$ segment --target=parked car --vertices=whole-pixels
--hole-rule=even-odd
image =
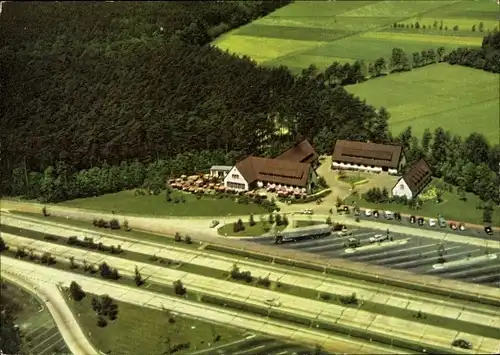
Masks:
[[[390,211],[384,211],[384,217],[389,220],[392,220],[394,218],[394,214]]]
[[[344,213],[349,214],[350,214],[350,210],[348,206],[344,206],[343,211]]]
[[[378,218],[379,216],[379,212],[376,210],[373,211],[373,216],[374,218]]]
[[[266,298],[265,303],[268,305],[272,307],[279,307],[281,306],[281,302],[280,302],[275,299],[267,299]]]
[[[346,229],[342,229],[344,230],[337,232],[337,235],[340,237],[351,235],[352,235],[352,231]]]
[[[394,215],[394,219],[400,221],[401,221],[401,214],[399,212],[395,212]]]
[[[462,223],[460,223],[459,226],[459,230],[461,231],[465,231],[466,229],[464,224]]]
[[[445,228],[447,226],[447,222],[443,217],[439,217],[438,219],[439,225],[441,228]]]
[[[419,226],[423,226],[425,222],[425,219],[423,217],[419,217],[417,220]]]
[[[464,349],[472,349],[472,345],[469,341],[462,339],[457,339],[452,342],[452,346],[458,347]]]
[[[219,226],[219,221],[217,220],[213,220],[210,225],[210,228],[215,228],[218,224]]]
[[[355,248],[361,245],[360,241],[358,239],[354,238],[349,238],[346,245],[350,248]]]
[[[450,228],[453,230],[457,230],[457,225],[456,224],[451,222],[450,224]]]
[[[364,212],[365,216],[369,217],[372,216],[372,210],[368,209],[367,208]]]
[[[412,224],[416,222],[416,217],[414,216],[410,216],[409,220]]]
[[[378,234],[369,238],[370,243],[381,242],[385,240],[388,240],[388,235]]]
[[[429,220],[428,222],[430,227],[435,227],[436,225],[436,221],[437,223],[436,219],[432,219],[434,218],[430,219]]]
[[[313,210],[311,209],[303,209],[301,212],[301,214],[311,215],[313,214]]]
[[[486,233],[486,234],[491,235],[493,235],[493,231],[491,226],[485,226],[484,229]]]

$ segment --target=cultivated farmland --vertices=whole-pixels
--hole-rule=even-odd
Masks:
[[[498,26],[499,7],[494,0],[482,0],[478,1],[328,1],[322,2],[312,1],[295,2],[276,11],[267,16],[220,37],[215,43],[219,48],[251,57],[261,64],[270,66],[285,65],[295,72],[314,64],[321,69],[335,61],[350,62],[361,59],[368,63],[380,57],[389,57],[393,47],[399,47],[409,53],[443,46],[448,50],[461,46],[480,46],[484,33]]]
[[[410,72],[394,74],[368,81],[362,84],[347,86],[346,89],[377,107],[385,106],[391,114],[390,128],[393,133],[398,134],[408,126],[412,126],[413,135],[420,138],[425,128],[433,130],[440,126],[456,134],[466,136],[473,132],[482,133],[493,144],[498,144],[498,117],[500,117],[500,109],[498,103],[500,99],[498,75],[470,68],[441,63],[422,68],[414,69]]]

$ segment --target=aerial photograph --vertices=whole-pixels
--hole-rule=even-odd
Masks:
[[[500,0],[218,0],[200,1],[0,1],[0,355],[173,355],[500,354]]]

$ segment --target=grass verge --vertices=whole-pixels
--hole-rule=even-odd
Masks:
[[[126,251],[122,252],[124,253],[113,256],[154,265],[158,265],[162,267],[170,267],[190,273],[222,280],[246,284],[249,286],[271,289],[277,292],[288,294],[306,299],[324,301],[324,302],[353,308],[358,308],[371,313],[380,314],[392,317],[441,327],[458,331],[465,329],[470,333],[500,339],[500,335],[497,329],[484,325],[477,324],[429,314],[422,315],[418,317],[415,311],[364,300],[360,303],[356,302],[352,304],[346,303],[343,298],[350,295],[344,295],[337,293],[319,293],[315,290],[294,285],[272,282],[263,283],[262,279],[253,277],[250,281],[241,281],[232,279],[229,271],[209,268],[187,263],[177,263],[173,261],[161,259],[150,255]],[[57,240],[52,239],[49,241],[45,240],[46,235],[35,231],[26,230],[2,225],[0,231],[19,235],[25,237],[55,244],[63,245],[67,246],[65,238],[54,236]],[[93,250],[95,252],[105,254],[104,252]]]
[[[277,231],[283,230],[286,226],[283,225],[279,226],[274,226],[276,225],[271,226],[271,224],[267,222],[256,221],[254,226],[250,226],[249,222],[243,222],[244,230],[238,232],[234,232],[233,227],[233,223],[228,223],[222,226],[217,230],[219,235],[225,236],[226,234],[231,237],[260,236],[268,232],[268,231],[273,231],[275,227]],[[265,228],[270,228],[267,232]]]
[[[85,334],[89,334],[89,340],[99,349],[108,354],[168,354],[177,346],[185,343],[187,348],[174,352],[178,355],[198,350],[210,349],[211,345],[218,345],[240,339],[243,331],[240,330],[213,324],[197,319],[177,315],[171,310],[158,310],[114,300],[118,307],[119,313],[116,320],[109,321],[106,327],[100,328],[97,324],[97,316],[91,305],[91,300],[95,295],[87,293],[85,297],[80,301],[73,300],[68,291],[63,291],[65,300],[72,311]]]

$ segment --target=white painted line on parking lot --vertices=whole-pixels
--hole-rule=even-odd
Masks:
[[[261,345],[256,347],[255,347],[239,352],[234,353],[234,355],[244,354],[255,351],[256,350],[258,350],[266,347],[266,345]]]
[[[417,259],[401,262],[402,263],[391,264],[391,267],[400,267],[404,268],[405,266],[417,263],[418,265],[419,261],[422,265],[424,265],[433,261],[429,260],[424,260],[426,259],[424,256],[435,254],[437,258],[437,250],[433,250],[425,253],[420,253],[417,255]],[[448,250],[451,250],[456,248],[460,248],[459,246],[456,246],[448,248]],[[422,261],[426,261],[423,264]]]
[[[40,326],[29,332],[25,334],[26,337],[32,334],[39,329],[42,329],[40,328],[45,327],[45,325],[52,322],[52,319],[50,319],[48,320]]]
[[[462,276],[472,272],[476,273],[479,272],[483,273],[487,270],[491,270],[492,269],[496,271],[496,270],[498,267],[499,266],[494,264],[492,265],[487,265],[470,269],[457,271],[452,273],[447,273],[448,276]]]
[[[423,253],[420,253],[412,256],[419,258],[417,260],[423,257],[423,256],[435,254],[436,254],[437,257],[437,250],[434,250]],[[399,256],[393,257],[383,260],[394,260],[401,259],[409,256],[407,255],[403,255]],[[455,246],[447,249],[448,251],[454,249],[460,248],[459,246]],[[403,250],[405,250],[404,248]],[[452,255],[454,255],[453,253]]]
[[[54,343],[46,347],[45,349],[38,353],[38,355],[42,355],[43,354],[48,350],[51,348],[52,348],[58,344],[59,343],[63,341],[63,339],[61,336],[60,339]]]
[[[395,247],[406,244],[411,239],[402,239],[404,240],[400,240],[391,242],[390,241],[379,243],[375,243],[370,245],[362,246],[364,247],[352,248],[348,248],[343,251],[346,253],[353,253],[357,251],[363,251],[367,250],[380,248]]]
[[[36,347],[31,348],[31,352],[32,351],[39,347],[43,344],[45,343],[54,337],[60,335],[58,331],[57,332],[57,328],[51,328],[56,330],[56,333],[55,333],[49,337],[47,338],[42,342],[35,346]]]
[[[433,267],[435,269],[443,269],[452,267],[457,266],[467,265],[471,264],[480,263],[485,261],[497,259],[498,256],[495,254],[488,254],[490,255],[485,255],[466,259],[462,259],[441,264],[434,264]],[[465,252],[468,253],[472,253],[473,251],[468,251],[470,252]],[[474,251],[479,251],[481,249],[477,249]],[[463,254],[465,253],[460,253]]]
[[[216,350],[218,349],[229,348],[236,344],[243,343],[247,341],[256,337],[255,333],[242,339],[229,343],[221,345],[217,347],[202,350],[191,353],[191,355],[208,353],[212,353]]]
[[[372,258],[378,254],[391,255],[418,249],[422,249],[435,246],[438,244],[429,244],[427,245],[408,248],[404,248],[399,250],[393,251],[387,251],[383,250],[375,252],[372,253],[365,256],[362,256],[355,259],[359,261]],[[385,259],[386,260],[390,260],[394,258],[397,258],[402,257],[402,255],[395,255],[397,256]],[[427,253],[420,253],[417,255],[424,255]],[[407,256],[408,255],[403,255],[403,256]]]

